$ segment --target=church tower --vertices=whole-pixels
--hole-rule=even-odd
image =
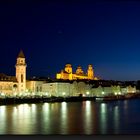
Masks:
[[[72,68],[71,64],[66,64],[65,67],[65,71],[68,73],[72,73]]]
[[[83,71],[81,67],[81,66],[78,66],[76,72],[76,74],[80,75],[85,73]]]
[[[93,80],[94,78],[94,71],[92,67],[92,65],[88,65],[88,71],[87,69],[88,79]]]
[[[25,57],[23,51],[21,50],[18,55],[16,65],[15,64],[16,70],[16,76],[18,84],[18,93],[24,93],[26,90],[26,66],[27,66],[25,61]]]
[[[65,67],[65,72],[69,73],[68,74],[68,79],[71,80],[72,80],[72,74],[73,76],[72,71],[72,65],[70,64],[66,64]]]

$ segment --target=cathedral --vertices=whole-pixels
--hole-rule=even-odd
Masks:
[[[72,65],[71,64],[67,64],[66,63],[65,68],[64,70],[61,70],[61,72],[56,74],[56,79],[71,80],[83,79],[92,80],[98,80],[98,78],[94,76],[94,71],[92,65],[88,65],[87,74],[84,73],[81,67],[82,66],[78,66],[76,71],[74,74],[72,70]]]

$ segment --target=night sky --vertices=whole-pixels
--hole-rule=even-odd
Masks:
[[[37,2],[27,3],[12,2],[6,3],[0,3],[0,54],[0,73],[4,73],[8,75],[15,75],[15,68],[16,58],[21,48],[26,56],[27,68],[27,77],[38,76],[55,77],[55,74],[63,69],[66,63],[72,63],[74,73],[79,64],[86,72],[88,64],[92,64],[94,68],[96,76],[107,80],[140,80],[140,2],[127,1],[111,1],[73,2],[57,2],[53,1],[47,2],[41,1]]]

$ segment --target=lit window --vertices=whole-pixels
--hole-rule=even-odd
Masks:
[[[104,91],[102,91],[103,96],[104,95]]]

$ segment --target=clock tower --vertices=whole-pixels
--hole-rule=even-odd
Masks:
[[[17,60],[15,67],[16,69],[16,77],[18,84],[18,85],[17,89],[19,94],[22,93],[24,93],[26,90],[26,66],[27,66],[25,61],[25,57],[23,52],[21,49],[18,55]]]

